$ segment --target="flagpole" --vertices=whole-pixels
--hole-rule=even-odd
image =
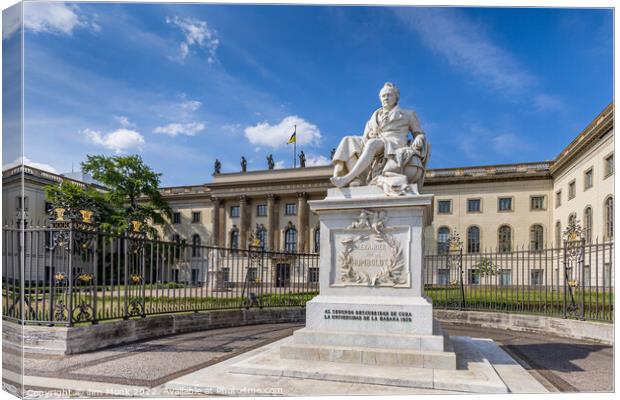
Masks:
[[[294,133],[295,137],[294,144],[294,168],[296,168],[296,141],[297,143],[296,136],[296,125],[294,125]]]

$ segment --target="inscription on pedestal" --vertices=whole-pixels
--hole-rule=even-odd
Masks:
[[[364,321],[392,322],[412,323],[412,313],[405,311],[392,311],[370,310],[354,310],[332,309],[326,309],[324,312],[324,319],[339,320]]]
[[[334,233],[334,246],[336,250],[336,269],[337,275],[333,286],[400,286],[407,287],[409,282],[409,269],[407,255],[407,246],[402,243],[407,241],[407,230],[391,228],[386,230],[387,211],[378,211],[362,210],[360,216],[349,226],[344,231]]]

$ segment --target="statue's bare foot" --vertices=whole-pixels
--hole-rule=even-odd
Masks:
[[[348,180],[344,177],[334,177],[330,178],[331,181],[335,186],[340,188],[346,186],[346,185],[348,182]]]

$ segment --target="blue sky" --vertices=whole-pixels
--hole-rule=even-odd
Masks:
[[[222,160],[223,172],[238,172],[240,156],[247,157],[249,170],[266,169],[265,156],[272,152],[279,168],[292,166],[292,145],[285,145],[295,123],[298,131],[298,149],[303,149],[312,165],[326,163],[330,152],[344,135],[361,134],[367,119],[379,105],[378,92],[385,81],[394,82],[401,90],[401,107],[415,109],[432,145],[431,168],[547,160],[554,158],[613,98],[613,15],[610,9],[557,9],[285,6],[184,4],[72,3],[26,3],[24,10],[25,110],[25,158],[63,173],[85,160],[86,154],[141,154],[147,163],[162,174],[163,185],[199,184],[210,181],[215,158]],[[5,16],[2,42],[7,46],[20,35]]]

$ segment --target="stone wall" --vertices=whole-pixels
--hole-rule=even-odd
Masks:
[[[469,311],[447,310],[434,310],[434,315],[439,321],[457,324],[470,325],[500,329],[548,334],[567,338],[591,340],[606,344],[614,344],[614,325],[610,323],[583,321],[534,315],[515,314]]]
[[[82,353],[116,345],[163,336],[205,330],[257,324],[296,322],[303,323],[305,319],[305,308],[272,308],[271,309],[231,310],[156,316],[133,320],[112,322],[68,328],[25,325],[23,326],[5,320],[2,325],[3,347],[21,353],[21,336],[23,327],[24,341],[23,353],[54,354],[58,355]],[[530,315],[448,310],[434,310],[434,316],[441,321],[451,323],[554,335],[568,338],[592,340],[607,344],[614,344],[613,324]]]
[[[87,325],[69,328],[65,327],[52,327],[27,325],[23,327],[25,353],[66,354],[76,354],[146,339],[204,330],[259,324],[283,323],[288,322],[303,322],[305,318],[305,308],[281,308],[238,310],[224,310],[199,313],[193,313],[155,316],[139,319],[105,322],[95,325]],[[3,345],[17,351],[20,346],[21,326],[7,321],[3,321]]]

